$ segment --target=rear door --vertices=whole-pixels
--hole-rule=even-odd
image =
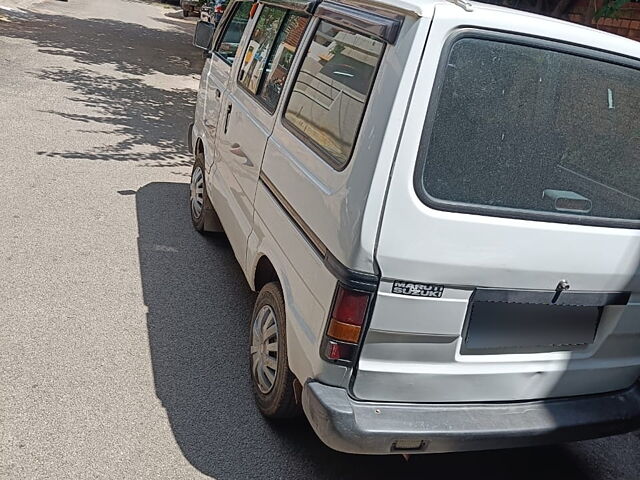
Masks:
[[[640,374],[640,232],[640,113],[638,44],[566,24],[559,33],[556,22],[480,7],[465,15],[465,29],[460,24],[459,7],[438,5],[422,66],[397,157],[381,229],[377,257],[383,279],[359,361],[352,394],[361,399],[420,402],[510,401],[598,393],[630,387]],[[627,56],[616,56],[568,45],[595,41],[599,48],[621,51]],[[552,32],[558,38],[541,41]]]
[[[267,140],[273,131],[275,115],[291,64],[310,18],[305,12],[266,4],[259,10],[245,51],[223,100],[222,124],[218,132],[217,147],[220,154],[219,168],[214,179],[217,194],[225,200],[214,204],[222,206],[217,209],[238,260],[244,265],[247,240],[252,230],[255,193]]]

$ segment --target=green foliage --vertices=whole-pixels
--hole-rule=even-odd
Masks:
[[[594,18],[596,21],[601,18],[616,18],[619,14],[621,9],[628,4],[633,2],[637,3],[639,0],[610,0],[598,10],[595,15]]]

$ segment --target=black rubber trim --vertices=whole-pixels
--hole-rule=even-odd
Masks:
[[[423,180],[430,140],[436,116],[446,69],[453,46],[461,39],[472,38],[533,47],[601,61],[640,70],[640,60],[609,52],[549,39],[491,30],[472,28],[462,28],[449,36],[445,42],[440,59],[424,125],[413,180],[415,192],[424,204],[437,210],[496,217],[557,223],[637,229],[640,225],[640,220],[582,216],[564,213],[541,212],[523,209],[473,204],[440,199],[432,196],[426,191]]]
[[[265,174],[261,172],[259,178],[268,191],[312,247],[318,256],[322,259],[325,266],[341,284],[350,289],[366,292],[376,292],[379,284],[379,277],[378,275],[351,269],[345,266],[332,254],[328,250],[326,246],[300,216],[286,199]]]
[[[316,16],[349,29],[361,31],[385,41],[390,44],[394,44],[398,37],[403,22],[398,18],[392,18],[352,7],[329,2],[324,2],[316,9]]]
[[[346,267],[328,251],[325,251],[324,264],[341,283],[351,290],[356,290],[366,292],[376,292],[378,288],[379,278],[377,275],[353,270]]]
[[[187,136],[187,141],[188,149],[189,153],[193,154],[194,152],[192,136],[194,124],[193,122],[189,124]]]
[[[552,290],[524,290],[510,289],[476,288],[469,302],[478,301],[491,302],[524,303],[564,305],[601,307],[613,305],[626,305],[630,298],[630,292],[597,292],[565,291],[560,294]]]
[[[345,389],[311,381],[305,384],[302,394],[302,402],[305,413],[315,432],[323,442],[333,449],[347,453],[368,454],[412,453],[442,453],[528,446],[582,440],[630,432],[640,427],[640,384],[636,384],[626,390],[611,393],[533,401],[510,402],[429,404],[368,402],[355,400],[348,395]],[[399,440],[414,440],[417,448],[410,452],[396,450],[393,445]]]
[[[378,329],[367,330],[367,344],[374,344],[382,342],[388,344],[400,343],[405,344],[411,343],[430,344],[450,344],[456,341],[459,337],[459,335],[436,334],[420,333],[414,333],[402,332]]]
[[[367,0],[339,0],[339,4],[362,10],[370,13],[374,13],[386,18],[398,20],[401,24],[407,16],[418,18],[414,13],[392,5],[372,4]]]

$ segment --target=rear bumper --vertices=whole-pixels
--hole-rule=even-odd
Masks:
[[[304,410],[315,432],[325,444],[338,451],[361,454],[436,453],[516,447],[581,440],[623,433],[640,428],[640,383],[625,391],[599,395],[540,401],[476,404],[400,404],[363,402],[352,399],[344,389],[309,381],[303,389],[302,400]],[[412,441],[419,446],[409,450],[395,448],[398,441],[405,445]]]

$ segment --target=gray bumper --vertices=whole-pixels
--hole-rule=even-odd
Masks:
[[[304,387],[302,396],[303,408],[315,432],[325,444],[338,451],[363,454],[418,453],[434,453],[505,448],[580,440],[629,432],[640,428],[640,383],[625,391],[599,395],[529,402],[474,404],[397,404],[364,402],[352,399],[344,389],[328,386],[315,382],[309,382]],[[410,441],[421,446],[406,450],[395,448],[398,441],[405,447]]]
[[[191,123],[188,128],[188,133],[187,137],[188,149],[189,153],[193,154],[194,151],[193,146],[193,137],[192,139],[194,123]]]

